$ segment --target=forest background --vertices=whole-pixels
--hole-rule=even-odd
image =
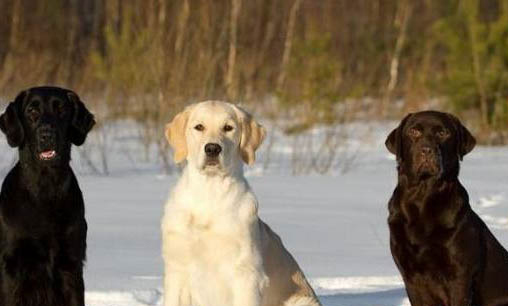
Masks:
[[[287,135],[297,135],[318,126],[332,126],[355,121],[398,120],[407,112],[431,108],[453,112],[466,121],[482,144],[503,144],[508,142],[508,1],[498,0],[180,0],[44,0],[5,0],[0,2],[0,94],[4,105],[23,88],[43,84],[53,84],[74,89],[98,115],[99,126],[118,120],[130,120],[139,124],[145,144],[157,144],[162,154],[168,150],[161,127],[187,104],[206,99],[218,99],[241,103],[270,121]],[[164,160],[168,168],[172,161]]]

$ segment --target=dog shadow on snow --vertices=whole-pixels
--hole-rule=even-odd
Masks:
[[[341,293],[330,295],[319,295],[319,298],[323,306],[405,306],[409,306],[406,296],[406,292],[402,287],[397,289],[394,289],[383,291],[364,293]]]
[[[389,290],[365,293],[341,293],[329,295],[319,295],[319,298],[323,306],[404,306],[409,305],[406,298],[406,291],[402,288]],[[153,290],[134,292],[133,294],[135,301],[142,305],[153,306],[162,305],[162,294],[159,290],[155,289]]]

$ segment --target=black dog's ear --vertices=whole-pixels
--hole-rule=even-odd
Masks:
[[[10,102],[6,110],[0,117],[0,129],[6,136],[8,143],[11,147],[16,147],[21,146],[24,140],[24,130],[20,118],[20,114],[22,106],[24,101],[28,96],[28,91],[22,91],[15,99],[13,102]]]
[[[476,144],[476,140],[469,131],[460,121],[457,117],[451,114],[448,114],[452,121],[457,135],[457,153],[461,161],[465,155],[472,151]]]
[[[412,114],[410,113],[402,120],[398,127],[393,130],[388,136],[385,142],[385,145],[389,152],[397,156],[397,161],[401,162],[402,158],[402,146],[403,130],[406,123]]]
[[[78,96],[73,92],[68,92],[67,97],[68,95],[69,100],[73,105],[74,110],[70,125],[69,136],[70,141],[75,145],[79,146],[83,144],[86,138],[88,133],[92,128],[95,124],[94,116],[90,113]]]

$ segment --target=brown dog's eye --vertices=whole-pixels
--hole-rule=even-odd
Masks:
[[[223,129],[225,132],[228,132],[233,130],[234,128],[230,125],[225,125]]]
[[[441,130],[437,132],[437,136],[441,138],[447,138],[449,135],[449,131],[447,130]]]
[[[199,124],[195,126],[194,129],[198,131],[203,131],[205,129],[203,125],[201,124]]]
[[[422,132],[417,129],[413,128],[409,130],[409,135],[412,137],[416,138],[420,136],[421,136]]]

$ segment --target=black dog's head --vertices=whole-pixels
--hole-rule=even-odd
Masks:
[[[420,180],[430,178],[453,177],[457,177],[459,169],[459,163],[465,155],[473,149],[476,143],[475,139],[456,117],[450,114],[434,111],[426,111],[407,115],[396,129],[392,131],[385,142],[386,146],[390,152],[396,155],[399,166],[399,170],[413,178]]]
[[[52,164],[70,161],[70,153],[71,143],[79,146],[84,143],[87,135],[95,123],[93,115],[87,110],[83,103],[73,91],[56,87],[34,87],[20,93],[8,106],[5,112],[0,117],[0,128],[7,138],[10,147],[19,147],[21,159],[30,159],[43,164]]]

